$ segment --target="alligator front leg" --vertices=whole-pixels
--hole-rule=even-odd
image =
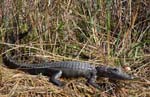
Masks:
[[[91,73],[89,77],[86,79],[88,79],[87,82],[88,83],[94,87],[100,89],[100,86],[95,82],[97,77],[96,74],[97,73],[92,72],[94,73]]]
[[[63,86],[63,83],[62,82],[58,80],[62,75],[62,71],[61,70],[51,69],[50,70],[51,76],[49,80],[49,81],[58,86]]]

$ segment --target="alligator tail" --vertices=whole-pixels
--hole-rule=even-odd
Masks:
[[[19,68],[21,65],[16,62],[14,62],[16,61],[12,59],[11,56],[6,53],[5,52],[2,56],[2,59],[5,66],[7,66],[7,67],[12,69]],[[5,41],[6,43],[9,39],[9,43],[14,44],[15,44],[17,40],[20,40],[26,36],[27,36],[27,35],[31,30],[31,26],[26,32],[18,34],[19,35],[14,35],[12,32],[9,36],[7,32],[6,34]],[[5,50],[8,50],[9,47],[7,46],[5,46]],[[9,53],[13,54],[14,50],[13,50]]]

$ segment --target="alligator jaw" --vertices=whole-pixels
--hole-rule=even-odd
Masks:
[[[100,77],[105,77],[110,79],[119,80],[131,80],[135,78],[126,73],[120,68],[116,68],[104,66],[97,66],[96,68],[97,72],[97,76]]]

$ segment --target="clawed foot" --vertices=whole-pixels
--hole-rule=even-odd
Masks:
[[[101,88],[97,83],[90,82],[87,82],[87,85],[89,85],[89,84],[98,89],[102,89]]]
[[[62,87],[66,84],[58,80],[50,79],[49,81],[53,83],[53,84],[57,86]]]

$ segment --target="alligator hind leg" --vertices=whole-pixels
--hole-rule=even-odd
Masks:
[[[58,86],[63,86],[63,83],[62,82],[58,80],[62,75],[62,71],[61,70],[51,69],[50,68],[51,76],[49,80],[49,81]]]

